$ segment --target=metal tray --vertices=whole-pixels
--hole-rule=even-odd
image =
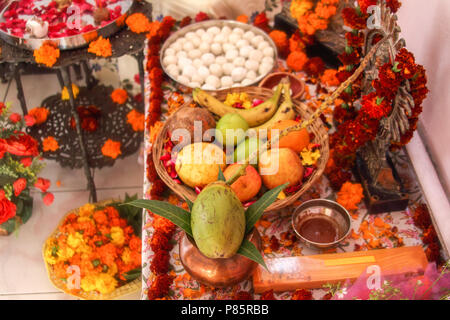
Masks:
[[[106,25],[85,33],[59,38],[32,38],[27,35],[23,37],[17,37],[0,29],[0,38],[6,42],[14,46],[20,47],[25,49],[34,50],[40,47],[43,43],[50,42],[54,43],[59,49],[64,50],[79,48],[87,45],[99,36],[108,37],[117,32],[124,25],[126,17],[133,9],[136,2],[135,0],[122,0],[110,5],[113,6],[121,5],[123,14],[113,21]],[[0,22],[4,22],[3,14],[15,0],[0,0]],[[42,0],[38,3],[47,4],[51,1],[49,0]],[[87,0],[88,3],[95,4],[95,0]],[[93,19],[93,17],[86,15],[86,20]]]
[[[192,24],[188,26],[182,28],[176,32],[171,35],[164,43],[161,49],[160,59],[160,63],[165,73],[174,81],[190,88],[194,89],[194,87],[179,82],[170,75],[165,68],[163,63],[163,59],[165,51],[169,46],[179,38],[189,32],[194,31],[201,28],[207,28],[215,26],[221,28],[225,26],[229,26],[230,28],[239,27],[247,31],[251,31],[256,34],[263,36],[265,40],[269,42],[274,51],[274,64],[273,68],[277,67],[276,66],[278,57],[277,52],[277,48],[275,44],[268,34],[262,30],[254,26],[236,21],[232,20],[209,20],[201,22]],[[259,76],[251,83],[246,86],[251,86],[256,84],[260,81],[266,76],[273,71],[273,69],[264,74]],[[211,90],[214,91],[228,89],[228,87],[222,87],[216,90]],[[242,86],[235,86],[238,87],[244,87]]]

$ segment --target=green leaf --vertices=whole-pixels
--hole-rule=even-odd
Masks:
[[[192,234],[190,220],[190,214],[188,211],[166,202],[155,200],[136,200],[123,204],[130,206],[147,209],[154,213],[163,217],[169,220],[176,225],[183,229],[188,235],[192,237]]]
[[[288,186],[288,182],[282,185],[270,190],[264,194],[261,198],[251,205],[246,211],[246,234],[254,227],[255,223],[259,220],[263,213],[265,209],[273,203],[277,198],[279,194],[282,190]]]
[[[219,168],[218,181],[221,181],[226,182],[226,179],[220,166]]]
[[[267,265],[266,265],[264,260],[260,252],[253,243],[246,239],[244,239],[241,246],[238,251],[237,254],[239,254],[251,260],[256,262],[261,265],[268,271]]]
[[[3,229],[9,234],[13,233],[18,227],[17,222],[15,218],[12,218],[0,225],[0,227]]]
[[[189,199],[190,198],[184,197],[185,200],[188,205],[190,211],[192,211],[193,206],[193,202]]]
[[[124,278],[128,281],[132,281],[132,280],[136,279],[141,276],[141,268],[137,268],[132,270],[131,270],[126,273],[123,274]]]
[[[123,206],[121,202],[111,203],[110,205],[118,210],[120,217],[127,220],[128,224],[132,226],[135,234],[141,237],[142,227],[142,211],[140,208],[129,206]],[[130,202],[138,199],[137,194],[133,196],[129,196],[128,194],[125,194],[125,202]]]

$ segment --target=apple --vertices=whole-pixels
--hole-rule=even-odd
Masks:
[[[241,202],[245,202],[251,199],[258,194],[262,184],[261,178],[256,169],[252,165],[247,165],[245,175],[238,178],[231,186],[232,189],[235,193]],[[224,171],[224,175],[227,180],[231,178],[242,165],[236,163],[228,166]]]
[[[221,117],[216,126],[216,140],[226,147],[230,146],[234,146],[244,139],[249,126],[245,119],[241,115],[234,113],[228,113]]]
[[[304,170],[299,155],[294,151],[288,148],[275,148],[266,151],[260,155],[259,170],[263,183],[267,188],[272,189],[285,183],[289,183],[289,186],[294,186],[301,182],[304,174]]]
[[[234,155],[234,161],[237,162],[243,162],[251,155],[258,150],[259,150],[260,144],[262,143],[260,139],[257,138],[259,137],[250,137],[239,143],[235,150]],[[259,155],[259,151],[256,158],[256,159],[251,160],[250,164],[257,168]]]

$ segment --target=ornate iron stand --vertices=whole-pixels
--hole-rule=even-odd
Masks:
[[[77,79],[81,77],[81,68],[84,72],[88,89],[96,88],[98,81],[92,76],[92,72],[87,61],[98,58],[95,55],[87,52],[87,48],[83,48],[61,51],[60,57],[55,65],[51,69],[36,65],[32,51],[26,50],[9,44],[0,39],[0,70],[10,70],[9,77],[13,77],[16,83],[18,92],[18,97],[24,115],[28,113],[24,92],[21,80],[21,74],[33,74],[37,72],[56,73],[62,88],[66,87],[68,89],[70,110],[74,120],[80,150],[82,157],[82,164],[87,181],[87,186],[90,193],[90,201],[97,202],[97,197],[94,179],[91,172],[90,155],[88,154],[81,126],[80,118],[77,109],[76,101],[72,88],[72,83],[70,69],[72,67],[77,75]],[[132,55],[136,60],[139,66],[139,71],[141,83],[142,96],[144,97],[144,68],[143,64],[144,58],[143,51],[146,38],[144,34],[136,34],[125,28],[115,34],[109,38],[111,43],[113,52],[111,58],[117,58],[126,55]],[[151,20],[152,5],[145,2],[138,2],[134,8],[133,13],[138,12],[144,13]],[[138,105],[139,112],[144,112],[144,101]]]

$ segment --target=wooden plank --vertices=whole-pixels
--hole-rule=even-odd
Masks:
[[[378,265],[380,268],[382,276],[398,275],[408,273],[419,274],[424,272],[428,263],[427,258],[421,246],[414,246],[412,247],[404,247],[389,249],[379,249],[375,250],[305,256],[265,259],[267,265],[270,273],[260,266],[255,271],[253,275],[253,285],[256,293],[260,293],[272,289],[276,292],[290,291],[303,288],[306,289],[321,288],[325,284],[343,282],[348,279],[353,281],[366,271],[369,266]]]

